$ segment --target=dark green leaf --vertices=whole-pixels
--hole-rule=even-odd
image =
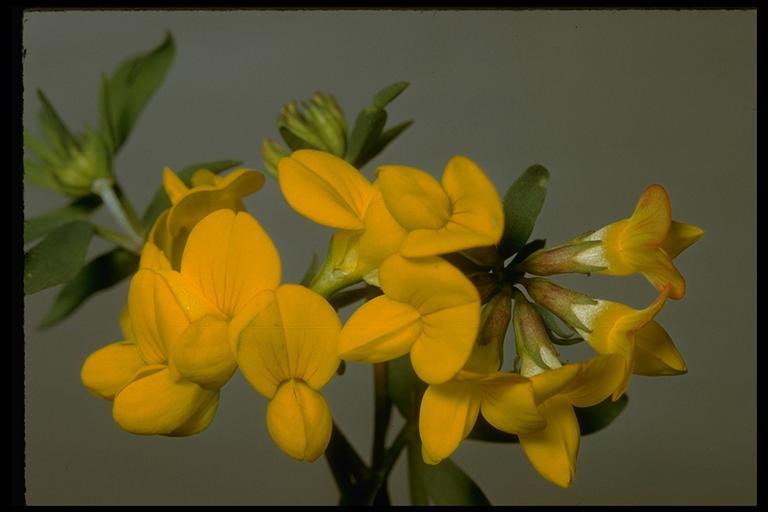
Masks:
[[[370,151],[370,147],[374,145],[381,135],[387,119],[387,112],[376,107],[367,107],[358,114],[351,136],[345,159],[354,166],[360,168],[365,154]]]
[[[625,408],[628,402],[628,396],[625,394],[615,402],[609,398],[598,404],[585,408],[573,407],[577,418],[582,436],[591,434],[603,429],[616,419]],[[488,423],[483,417],[479,414],[476,424],[468,436],[469,439],[488,442],[503,443],[519,443],[519,438],[515,435],[506,433],[498,430]]]
[[[390,397],[397,408],[404,418],[414,418],[418,412],[421,398],[426,386],[418,377],[415,373],[412,367],[409,356],[405,355],[397,359],[390,361],[388,365],[388,390]]]
[[[609,398],[600,403],[590,407],[584,408],[574,408],[579,424],[582,436],[594,433],[603,429],[612,423],[626,407],[628,403],[628,397],[625,393],[615,402]]]
[[[369,146],[364,153],[358,159],[358,163],[359,167],[363,167],[380,153],[396,138],[410,126],[413,124],[413,120],[408,120],[384,131],[381,134],[376,141]]]
[[[101,205],[102,201],[97,195],[89,195],[81,198],[64,207],[50,211],[40,216],[25,220],[24,225],[24,243],[28,244],[47,234],[53,230],[65,224],[74,220],[86,220],[93,211]]]
[[[73,221],[58,228],[52,232],[38,244],[25,254],[24,281],[25,294],[29,295],[44,289],[70,280],[75,277],[83,265],[88,246],[93,234],[93,228],[89,223],[82,221]]]
[[[175,53],[175,46],[171,34],[167,33],[165,39],[159,46],[148,52],[128,59],[121,64],[113,75],[102,83],[101,97],[99,101],[103,135],[108,138],[109,146],[113,154],[117,152],[127,138],[142,110],[163,81],[173,60]]]
[[[504,233],[500,245],[500,251],[503,257],[507,258],[522,248],[531,234],[537,218],[542,207],[546,196],[549,173],[543,166],[535,165],[528,168],[510,187],[507,191],[504,198],[505,226]]]
[[[421,456],[413,458],[413,469],[424,489],[434,503],[438,505],[490,505],[489,501],[477,484],[450,459],[445,459],[436,465],[430,465],[423,462]]]
[[[545,247],[546,243],[546,239],[535,239],[524,246],[520,249],[513,259],[513,263],[518,263],[523,261],[529,256],[535,252]]]
[[[97,292],[110,288],[135,272],[138,267],[139,256],[122,248],[117,248],[93,259],[81,269],[74,279],[65,284],[58,294],[51,308],[41,323],[40,328],[47,328],[63,320],[75,311],[90,297]]]
[[[200,169],[206,169],[216,174],[218,174],[241,164],[241,161],[227,160],[220,160],[211,162],[192,165],[184,168],[176,175],[188,186],[192,186],[191,179],[193,174]],[[171,204],[162,185],[161,185],[153,197],[143,216],[142,223],[145,230],[149,230],[156,219],[165,209],[170,207]]]
[[[375,94],[373,100],[373,106],[383,109],[404,91],[409,86],[409,82],[405,81],[401,81],[390,85],[384,88]]]
[[[48,141],[56,152],[63,158],[69,153],[70,148],[77,148],[78,146],[76,139],[61,119],[50,102],[41,90],[38,90],[38,96],[42,107],[39,113],[39,122],[45,133]]]

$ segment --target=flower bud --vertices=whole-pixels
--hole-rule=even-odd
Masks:
[[[557,353],[549,338],[543,321],[536,310],[517,289],[515,295],[514,319],[513,321],[517,354],[520,359],[521,367],[521,375],[528,377],[542,372],[547,369],[557,368],[561,366]]]
[[[566,273],[589,273],[605,269],[605,267],[592,265],[580,260],[578,256],[587,251],[601,245],[601,241],[584,241],[568,243],[554,248],[537,250],[525,259],[519,266],[520,270],[536,275],[545,276]]]
[[[578,317],[574,312],[572,306],[580,304],[595,305],[599,302],[588,296],[559,286],[546,279],[540,278],[534,278],[523,281],[526,289],[535,302],[548,309],[567,324],[576,329],[589,332],[590,330]]]
[[[92,193],[92,183],[98,179],[104,178],[111,182],[111,160],[110,155],[101,137],[94,131],[87,129],[78,144],[67,147],[68,156],[56,162],[51,162],[53,174],[65,193],[70,196],[79,197]]]
[[[315,149],[327,152],[340,157],[344,157],[346,150],[346,123],[342,112],[335,100],[332,96],[316,92],[310,101],[301,103],[301,110],[293,100],[284,106],[278,120],[278,127],[286,142],[293,150],[304,149]]]
[[[290,155],[291,152],[275,141],[271,139],[264,139],[262,142],[262,150],[263,160],[266,170],[275,177],[277,176],[277,162],[282,158]]]

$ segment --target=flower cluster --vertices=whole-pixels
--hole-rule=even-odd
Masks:
[[[262,187],[263,176],[242,168],[222,178],[202,169],[192,177],[192,189],[166,168],[163,185],[173,205],[157,219],[144,246],[139,270],[133,277],[122,322],[126,339],[92,353],[81,369],[84,386],[99,396],[114,401],[113,418],[125,430],[139,434],[190,435],[205,429],[215,414],[220,391],[238,368],[254,389],[268,399],[267,426],[274,441],[292,458],[313,461],[326,451],[332,432],[331,410],[319,390],[334,376],[341,361],[383,363],[408,354],[414,372],[427,388],[421,398],[417,420],[423,461],[433,465],[450,456],[473,430],[480,416],[497,430],[516,435],[531,464],[545,479],[565,488],[573,481],[580,436],[575,410],[622,396],[632,375],[673,375],[687,372],[685,364],[666,331],[653,319],[668,298],[682,299],[686,282],[671,260],[702,236],[699,227],[672,221],[668,196],[659,184],[646,189],[631,217],[553,248],[544,248],[512,261],[499,248],[504,245],[505,211],[496,189],[476,163],[461,155],[449,159],[440,182],[427,172],[412,167],[389,165],[378,167],[374,183],[339,155],[303,148],[275,161],[281,191],[289,205],[304,217],[335,230],[326,259],[307,287],[282,283],[280,257],[265,230],[244,210],[241,199]],[[653,304],[641,310],[565,289],[542,277],[565,272],[596,272],[609,275],[643,274],[660,292]],[[354,311],[343,326],[329,301],[341,290],[364,281],[381,292]],[[562,364],[554,344],[584,339],[598,354],[585,361]],[[517,356],[511,371],[502,369],[505,333],[512,322]],[[567,326],[573,334],[566,340],[556,334]]]

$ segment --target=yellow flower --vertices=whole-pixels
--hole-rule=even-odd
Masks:
[[[537,373],[523,371],[532,385],[535,399],[539,412],[546,422],[546,426],[538,431],[518,433],[521,445],[526,455],[533,466],[544,478],[561,487],[569,487],[573,480],[580,439],[580,432],[578,422],[572,406],[589,407],[602,401],[615,389],[622,377],[623,361],[619,355],[604,355],[595,357],[588,361],[576,364],[568,364],[549,370],[538,368]]]
[[[537,278],[526,281],[526,288],[537,303],[546,307],[575,329],[600,354],[621,354],[625,360],[622,378],[613,393],[613,400],[617,400],[625,391],[632,373],[643,375],[676,375],[686,373],[687,369],[685,362],[666,331],[653,319],[663,306],[667,298],[667,288],[663,289],[657,299],[645,309],[637,310],[623,304],[605,300],[595,300],[572,291],[564,289],[544,279]]]
[[[466,157],[455,156],[447,163],[441,184],[429,174],[421,170],[404,166],[383,166],[376,170],[385,204],[397,222],[408,231],[399,252],[406,257],[423,257],[449,253],[471,248],[496,245],[500,241],[504,227],[503,209],[498,194],[493,185],[478,166]]]
[[[264,291],[252,299],[240,312],[230,325],[230,339],[242,373],[254,389],[269,399],[267,411],[267,426],[274,441],[289,455],[299,460],[313,461],[323,454],[330,439],[332,424],[331,414],[327,403],[319,391],[332,377],[339,365],[336,349],[341,326],[338,317],[332,307],[318,294],[301,286],[286,284],[276,289]]]
[[[392,217],[383,202],[377,183],[371,184],[359,171],[343,160],[330,154],[313,150],[299,150],[278,162],[278,174],[281,191],[289,205],[300,214],[319,224],[337,229],[332,239],[326,266],[319,273],[327,282],[313,283],[313,288],[327,295],[333,290],[363,279],[377,285],[376,270],[384,259],[397,251],[405,232]]]
[[[229,321],[259,292],[275,290],[280,282],[280,260],[274,245],[255,219],[246,213],[223,209],[211,213],[193,227],[184,248],[179,271],[174,271],[164,253],[151,242],[145,246],[140,263],[140,269],[131,281],[128,304],[135,345],[133,349],[126,344],[114,344],[93,354],[84,364],[82,375],[84,385],[106,399],[114,397],[113,415],[118,424],[127,431],[142,434],[188,435],[204,429],[212,419],[218,402],[219,390],[230,378],[237,366],[228,338]]]
[[[574,259],[579,263],[594,267],[601,267],[600,273],[608,275],[623,276],[641,272],[659,291],[668,286],[670,299],[681,299],[685,293],[685,281],[682,275],[674,265],[671,260],[703,236],[703,229],[693,225],[672,221],[670,200],[666,190],[658,183],[647,188],[640,198],[631,217],[608,225],[593,233],[579,239],[578,242],[599,241],[600,244],[579,253]]]
[[[164,252],[174,269],[178,269],[187,238],[193,227],[207,215],[218,209],[228,209],[238,212],[245,209],[240,199],[261,189],[265,177],[257,171],[245,169],[238,169],[222,177],[204,169],[197,171],[192,177],[193,188],[189,188],[167,166],[163,172],[163,184],[172,206],[160,215],[153,226],[148,239]]]
[[[474,285],[455,267],[438,257],[409,260],[395,253],[381,264],[379,278],[384,295],[371,300],[356,310],[343,327],[339,341],[339,356],[346,360],[374,363],[394,359],[409,352],[414,369],[418,376],[427,383],[441,383],[450,380],[464,365],[470,355],[478,329],[480,313],[480,298]]]
[[[472,430],[480,413],[495,428],[510,433],[533,432],[544,428],[545,422],[536,405],[532,386],[528,379],[516,374],[497,371],[500,365],[498,344],[502,341],[497,339],[485,345],[476,344],[467,363],[454,379],[442,384],[431,384],[424,393],[421,403],[419,418],[419,430],[422,443],[422,457],[427,464],[436,464],[450,456]]]

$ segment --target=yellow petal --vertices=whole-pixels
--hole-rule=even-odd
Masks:
[[[151,242],[144,245],[142,252],[139,265],[139,269],[148,269],[161,271],[162,270],[171,270],[171,264],[161,249],[152,243]]]
[[[403,240],[407,233],[392,216],[385,205],[379,189],[378,182],[373,184],[373,193],[363,219],[366,227],[357,241],[357,262],[355,273],[363,276],[375,269],[390,255],[397,253]]]
[[[334,228],[355,230],[364,228],[362,220],[370,198],[371,186],[367,179],[356,169],[342,159],[327,153],[313,150],[299,150],[278,162],[278,176],[281,190],[286,200],[295,211],[317,223]]]
[[[413,306],[399,302],[385,296],[380,296],[364,304],[353,313],[342,328],[338,344],[338,353],[340,358],[347,360],[373,363],[394,359],[408,353],[422,331],[420,315]]]
[[[382,166],[377,169],[377,175],[382,195],[388,209],[399,224],[408,230],[425,229],[437,229],[443,227],[449,220],[452,212],[450,199],[443,188],[433,176],[425,172],[415,168],[403,166]]]
[[[168,368],[158,365],[150,371],[141,372],[116,395],[113,410],[113,417],[120,427],[131,433],[147,435],[157,434],[170,435],[187,435],[203,429],[208,424],[200,425],[198,420],[205,418],[212,418],[212,414],[206,412],[215,407],[218,400],[218,391],[208,391],[189,381],[175,381],[170,377]],[[195,424],[195,429],[190,429],[190,420]]]
[[[693,225],[672,221],[670,229],[661,246],[664,251],[668,254],[670,258],[675,258],[683,251],[701,238],[704,233],[700,227]]]
[[[660,245],[667,236],[671,223],[671,206],[667,192],[661,185],[655,184],[647,188],[640,198],[626,228],[623,232],[621,238],[621,244],[624,250],[651,246],[655,247]]]
[[[239,169],[225,176],[216,186],[200,186],[192,189],[174,205],[169,214],[167,223],[170,235],[174,237],[178,236],[184,231],[191,231],[197,223],[209,214],[220,209],[226,209],[237,211],[242,209],[241,198],[257,191],[263,186],[264,176],[256,171],[245,169]]]
[[[411,350],[411,359],[415,371],[421,379],[430,384],[446,382],[462,368],[470,356],[478,330],[480,314],[480,300],[476,288],[459,270],[440,258],[435,257],[416,260],[408,260],[399,255],[393,255],[382,263],[379,274],[380,283],[387,298],[413,307],[421,316],[422,329]]]
[[[540,406],[540,410],[547,423],[545,428],[536,432],[519,434],[520,443],[527,457],[536,470],[547,480],[561,487],[567,488],[571,485],[574,477],[576,460],[579,448],[580,434],[577,420],[572,407],[564,398],[555,397]]]
[[[452,219],[443,227],[436,230],[419,229],[408,233],[402,243],[400,253],[404,256],[411,258],[418,258],[450,253],[470,248],[487,246],[495,244],[499,240],[492,239],[482,234],[478,233]]]
[[[179,305],[190,322],[194,322],[206,316],[223,316],[214,304],[204,296],[193,281],[187,279],[177,271],[164,271],[159,273],[174,296]]]
[[[452,222],[490,241],[487,245],[496,244],[500,241],[504,227],[504,216],[501,201],[495,187],[482,171],[474,162],[463,156],[455,156],[448,163],[444,172],[442,180],[443,186],[451,200],[452,206]]]
[[[189,324],[189,320],[177,301],[165,280],[160,274],[152,270],[144,269],[137,272],[130,284],[128,302],[137,347],[142,358],[149,364],[167,363],[168,347],[178,339]]]
[[[192,323],[184,332],[178,342],[173,345],[171,353],[171,360],[176,369],[183,377],[208,389],[219,389],[230,379],[237,366],[235,359],[230,349],[227,337],[228,322],[222,316],[206,316]]]
[[[682,357],[669,336],[662,326],[655,321],[651,321],[636,332],[635,341],[635,361],[633,370],[636,375],[679,375],[687,372],[687,367]]]
[[[588,361],[576,365],[580,370],[578,375],[561,394],[573,405],[579,407],[588,407],[599,403],[616,391],[625,377],[625,358],[617,354],[611,355],[602,355],[594,357]]]
[[[121,311],[119,322],[125,340],[129,341],[133,341],[135,339],[131,322],[130,315],[127,303]]]
[[[579,376],[583,366],[579,364],[566,364],[558,368],[551,369],[530,377],[530,380],[533,387],[537,404],[542,404],[547,400],[561,393],[569,387]]]
[[[171,203],[175,205],[182,197],[188,193],[189,189],[177,175],[169,168],[165,167],[163,170],[163,185],[166,193],[170,199]]]
[[[422,316],[422,327],[421,334],[411,349],[411,362],[416,373],[423,381],[432,384],[437,384],[448,381],[462,369],[470,357],[478,331],[479,321],[479,302],[450,306]]]
[[[660,248],[655,248],[647,250],[634,252],[628,252],[625,256],[625,261],[637,272],[642,273],[657,290],[662,291],[665,287],[669,288],[669,297],[673,299],[680,299],[684,297],[686,287],[684,277],[674,265],[669,256]]]
[[[328,405],[323,396],[302,382],[292,379],[282,384],[268,406],[267,411],[267,424],[270,435],[277,445],[287,454],[295,459],[312,462],[323,454],[329,442],[332,428],[332,419]]]
[[[473,389],[471,384],[455,381],[444,384],[429,386],[423,396],[421,403],[419,417],[419,430],[422,443],[422,454],[424,462],[431,464],[436,464],[451,455],[473,428],[476,421],[480,406],[480,395]]]
[[[237,359],[243,374],[255,389],[269,398],[273,396],[280,383],[291,378],[300,379],[312,388],[320,389],[329,381],[338,367],[337,346],[340,329],[338,317],[332,307],[318,294],[299,285],[283,285],[275,292],[265,291],[249,303],[232,323],[230,339],[235,339],[235,350]]]
[[[201,292],[224,314],[231,317],[235,315],[238,309],[259,292],[266,289],[275,289],[280,282],[280,258],[270,238],[255,219],[245,212],[235,213],[230,210],[219,210],[206,217],[195,226],[188,239],[181,265],[181,274],[191,281],[196,283]]]
[[[132,377],[138,369],[145,365],[138,352],[134,343],[130,342],[118,342],[106,346],[90,354],[83,364],[81,371],[81,379],[85,387],[95,395],[108,400],[112,400],[119,390],[130,381]]]
[[[405,258],[396,254],[384,261],[380,268],[380,282],[386,296],[403,303],[412,304],[423,316],[453,307],[468,304],[477,304],[479,319],[479,295],[474,285],[455,267],[440,257],[433,257],[414,260]]]
[[[214,173],[209,170],[205,169],[200,169],[195,171],[191,178],[192,185],[195,187],[211,186],[215,186],[218,182],[218,178]]]
[[[479,384],[482,390],[482,413],[484,418],[497,429],[510,433],[516,434],[535,431],[544,427],[544,420],[535,402],[534,391],[529,380],[518,375],[498,372],[482,380]]]
[[[281,382],[290,378],[288,359],[281,322],[280,313],[275,294],[272,290],[265,290],[256,296],[244,306],[230,323],[229,336],[230,347],[236,358],[242,374],[255,390],[268,398],[272,398]]]

